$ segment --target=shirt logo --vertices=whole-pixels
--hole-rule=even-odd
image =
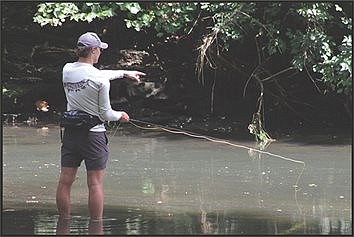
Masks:
[[[68,91],[69,92],[77,92],[84,89],[88,86],[88,82],[89,80],[87,79],[85,80],[84,80],[74,83],[69,82],[65,82],[63,83],[64,89],[65,87]]]

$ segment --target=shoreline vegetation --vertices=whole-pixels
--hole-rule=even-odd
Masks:
[[[215,57],[215,35],[211,34],[210,41],[204,41],[205,51],[198,61],[215,59],[215,69],[196,67],[198,52],[204,48],[200,48],[200,37],[204,36],[204,24],[211,24],[208,20],[203,23],[201,15],[193,29],[186,37],[179,39],[171,37],[167,39],[155,36],[151,30],[143,29],[139,31],[134,30],[136,22],[129,28],[124,20],[123,15],[105,19],[94,19],[90,22],[80,21],[67,21],[60,26],[54,27],[33,22],[33,18],[38,10],[38,4],[33,2],[7,2],[2,4],[3,33],[2,76],[2,115],[4,123],[11,124],[15,121],[22,124],[56,122],[61,113],[67,108],[61,81],[62,66],[67,62],[76,60],[74,50],[75,40],[80,33],[90,30],[98,32],[109,45],[109,49],[104,51],[97,67],[101,69],[127,69],[138,70],[148,73],[141,84],[135,85],[125,80],[112,81],[110,95],[113,109],[127,111],[133,118],[156,124],[185,130],[211,136],[240,139],[257,140],[257,136],[249,133],[250,124],[257,113],[259,128],[273,139],[300,138],[302,134],[321,134],[329,143],[341,140],[342,134],[352,134],[352,95],[339,94],[334,91],[327,90],[328,85],[319,81],[318,74],[311,74],[310,81],[307,70],[294,73],[292,68],[283,72],[279,67],[282,63],[288,64],[288,58],[275,54],[275,59],[256,67],[251,62],[259,60],[254,41],[233,43],[229,51]],[[348,2],[342,8],[336,5],[336,13],[329,11],[332,6],[324,4],[316,5],[318,11],[325,14],[346,14]],[[246,76],[235,69],[235,66],[255,68],[253,72]],[[263,77],[271,72],[280,71],[281,75],[266,76],[266,80],[260,84],[252,75]],[[214,6],[216,17],[221,6],[202,4],[205,10],[212,11]],[[145,15],[142,7],[134,3],[127,8]],[[306,8],[307,5],[284,3],[284,8]],[[263,3],[264,7],[271,13],[278,14],[277,7]],[[48,104],[47,111],[38,110],[38,101],[44,101]],[[347,35],[345,26],[336,35],[340,37]],[[190,10],[187,6],[177,5],[188,15]],[[161,11],[168,11],[170,5],[161,4]],[[327,92],[320,94],[318,89]],[[291,22],[285,22],[292,28]],[[92,3],[87,9],[96,5]],[[271,47],[265,43],[264,47]]]
[[[124,124],[116,122],[112,122],[106,123],[107,135],[113,136],[120,132],[125,135],[136,134],[145,134],[169,136],[177,136],[182,137],[185,135],[178,135],[167,132],[160,129],[152,130],[150,128],[157,128],[161,127],[211,137],[223,140],[246,141],[255,141],[254,137],[246,128],[247,124],[242,124],[231,121],[227,121],[220,119],[215,120],[199,119],[190,119],[186,120],[182,118],[178,119],[174,119],[145,117],[138,117],[139,120],[147,123],[136,123],[148,129],[137,128],[129,123]],[[314,127],[308,128],[302,128],[300,127],[296,129],[292,128],[283,129],[271,134],[276,140],[269,143],[280,141],[280,142],[299,143],[311,145],[347,145],[352,144],[352,131],[344,128],[318,128]],[[39,121],[32,118],[22,121],[21,118],[26,118],[26,115],[17,116],[15,120],[12,119],[13,115],[3,115],[3,125],[10,128],[14,126],[31,127],[46,129],[51,128],[60,130],[58,116],[44,119],[44,121]]]

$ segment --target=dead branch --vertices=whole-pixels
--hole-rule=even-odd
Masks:
[[[287,68],[282,70],[264,79],[262,79],[262,82],[265,82],[270,80],[274,78],[275,77],[279,76],[281,74],[286,72],[290,70],[297,69],[294,67],[289,67]]]
[[[305,50],[304,54],[304,58],[303,61],[305,70],[308,76],[311,80],[315,86],[315,87],[320,94],[322,94],[321,90],[319,88],[315,82],[315,81],[311,75],[310,74],[307,68],[306,61],[307,56],[307,52]]]

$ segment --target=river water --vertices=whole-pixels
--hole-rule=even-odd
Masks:
[[[155,235],[192,234],[263,234],[267,235],[288,234],[352,234],[352,151],[351,140],[343,143],[327,142],[316,143],[275,141],[264,150],[281,156],[259,153],[257,151],[164,132],[149,132],[137,129],[128,124],[109,134],[110,157],[104,180],[105,201],[104,221],[99,224],[91,223],[88,217],[86,175],[84,165],[80,167],[71,195],[73,217],[69,220],[59,220],[55,205],[55,192],[60,170],[60,137],[59,128],[54,125],[28,127],[24,126],[3,126],[3,187],[2,234],[29,235],[51,235],[56,233],[81,234],[103,233],[109,235],[146,234]],[[251,141],[231,141],[239,145],[254,148],[255,144]]]

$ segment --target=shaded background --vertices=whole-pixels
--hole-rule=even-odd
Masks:
[[[250,83],[245,98],[243,95],[244,81],[236,79],[242,76],[231,70],[219,70],[215,76],[213,71],[206,71],[206,76],[214,76],[218,83],[215,89],[214,110],[210,111],[212,80],[203,85],[198,82],[195,70],[197,51],[200,37],[203,32],[196,30],[188,37],[184,39],[165,42],[159,41],[154,34],[144,31],[137,32],[127,28],[121,16],[117,16],[107,20],[95,20],[91,23],[79,22],[67,22],[60,27],[40,26],[31,19],[37,9],[37,2],[2,2],[2,87],[12,91],[2,97],[2,114],[21,114],[16,118],[20,121],[36,115],[40,120],[56,122],[59,114],[66,109],[65,97],[61,82],[61,71],[64,64],[77,60],[73,49],[79,35],[87,31],[95,31],[101,36],[102,40],[109,43],[109,47],[102,55],[100,61],[96,66],[101,69],[136,69],[147,73],[143,83],[135,85],[125,80],[114,81],[111,85],[111,102],[114,109],[127,111],[132,117],[187,128],[201,132],[234,136],[242,134],[250,138],[247,128],[255,111],[259,92],[258,86]],[[309,78],[300,73],[290,80],[282,79],[282,86],[287,92],[287,96],[282,99],[269,93],[265,97],[265,125],[272,137],[277,138],[294,133],[294,131],[328,130],[347,131],[352,125],[352,98],[332,93],[324,95],[319,94]],[[34,103],[39,100],[46,100],[49,104],[50,111],[46,114],[37,111]],[[235,52],[242,55],[248,55],[252,46],[250,42],[248,47],[236,48]],[[283,68],[282,64],[287,64],[286,60],[280,58],[279,62],[272,62],[272,68]],[[210,125],[207,129],[201,128],[206,123]],[[250,59],[255,55],[249,55]]]

